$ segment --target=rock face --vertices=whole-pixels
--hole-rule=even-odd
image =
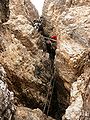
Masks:
[[[9,18],[9,0],[0,0],[0,23],[6,22]]]
[[[60,21],[60,25],[58,27],[57,33],[59,34],[60,32],[59,39],[60,41],[58,46],[56,62],[56,66],[60,65],[59,69],[57,68],[61,77],[63,78],[63,80],[67,82],[66,85],[66,87],[68,83],[72,83],[81,73],[86,60],[87,60],[87,56],[89,52],[90,43],[89,36],[90,36],[89,33],[90,30],[88,20],[88,13],[90,12],[89,7],[83,6],[81,7],[75,7],[68,9],[70,10],[66,12],[64,11],[58,20],[59,23]],[[80,12],[82,8],[85,12],[84,12],[81,14]],[[64,65],[63,63],[64,61]]]
[[[56,22],[54,21],[58,18],[56,17],[59,17],[62,12],[66,9],[66,5],[67,1],[71,1],[69,0],[54,0],[48,1],[50,0],[45,0],[44,3],[43,9],[43,13],[44,19],[45,17],[48,23],[50,19],[50,23]],[[53,23],[52,25],[54,25]]]
[[[90,57],[88,57],[88,55],[90,52],[90,24],[89,20],[90,8],[90,1],[88,0],[65,0],[67,1],[61,0],[56,0],[48,1],[50,0],[45,0],[44,6],[43,9],[43,15],[46,20],[46,28],[47,32],[50,32],[50,34],[57,35],[58,37],[58,44],[56,52],[56,60],[55,58],[56,71],[59,77],[59,79],[57,79],[59,83],[61,82],[60,79],[62,79],[64,83],[65,88],[69,91],[71,91],[71,105],[66,111],[65,118],[63,119],[74,120],[74,119],[81,120],[85,118],[85,119],[89,119],[90,117],[90,113],[87,111],[90,111],[86,105],[88,100],[89,102],[89,96],[90,95],[86,95],[86,90],[87,92],[89,89],[89,82],[90,78],[88,77],[90,73],[90,71],[88,68],[88,72],[89,73],[85,72],[85,67],[83,67],[87,64],[90,64],[90,63],[87,62],[90,61]],[[81,95],[81,93],[84,93],[84,96]],[[84,112],[85,114],[86,112],[86,118],[85,116]],[[51,28],[53,29],[48,29]],[[59,86],[58,89],[59,91]],[[89,94],[89,92],[87,93],[88,94]],[[86,84],[85,82],[86,80]],[[83,85],[83,89],[82,87]]]
[[[37,42],[39,38],[38,37],[35,39],[36,38],[32,38],[32,40],[30,35],[29,35],[28,36],[28,31],[25,31],[27,33],[23,34],[24,31],[20,31],[21,33],[19,34],[19,31],[12,31],[13,33],[10,32],[11,30],[4,29],[5,34],[2,34],[1,38],[2,42],[1,43],[3,48],[0,57],[0,61],[6,70],[9,78],[11,81],[11,82],[13,85],[14,90],[16,90],[16,94],[17,96],[22,98],[22,102],[24,98],[27,97],[26,100],[27,105],[28,105],[30,104],[30,100],[32,100],[34,106],[36,106],[45,101],[45,96],[46,92],[44,91],[47,90],[46,84],[48,84],[49,80],[51,76],[50,75],[50,63],[48,60],[48,58],[43,56],[44,55],[42,51],[43,50],[38,50],[38,46],[35,44],[34,43],[34,42],[38,43]],[[32,28],[33,27],[28,24],[28,29]],[[22,41],[20,41],[19,36],[21,36],[22,36],[21,40]],[[34,33],[30,33],[31,31],[30,32],[29,30],[29,34],[32,34]],[[16,38],[15,35],[19,35]],[[17,34],[15,33],[14,35],[14,32],[17,32]],[[24,19],[22,19],[23,21],[24,23]],[[26,36],[23,36],[24,34]],[[26,27],[26,22],[25,25]],[[35,30],[34,32],[35,35]],[[31,40],[33,41],[28,41]],[[20,26],[21,27],[21,23]],[[22,30],[24,29],[20,29]],[[18,88],[19,86],[19,90]],[[44,92],[45,94],[43,94]],[[18,27],[19,29],[19,26]],[[24,26],[22,27],[23,28]],[[31,46],[28,46],[29,45]],[[48,79],[48,82],[47,81]],[[37,105],[34,105],[35,104]]]
[[[33,21],[33,20],[38,18],[39,16],[37,11],[33,4],[32,4],[30,0],[9,0],[9,4],[10,14],[10,18],[13,18],[17,16],[18,15],[24,15],[29,21]]]
[[[56,76],[54,76],[56,80],[57,89],[56,93],[57,97],[53,96],[57,101],[51,101],[55,106],[50,106],[52,112],[57,119],[61,118],[64,113],[66,108],[66,113],[63,117],[63,119],[72,120],[78,120],[89,119],[90,113],[90,106],[87,105],[90,104],[89,86],[90,87],[89,83],[90,79],[90,68],[89,64],[90,58],[90,26],[90,10],[89,1],[77,0],[45,0],[43,11],[43,15],[46,20],[46,27],[44,26],[47,32],[51,35],[53,34],[58,36],[58,44],[56,52],[55,65]],[[39,17],[37,11],[29,0],[1,0],[0,3],[0,63],[4,68],[7,74],[9,89],[15,93],[15,96],[18,100],[16,104],[19,104],[23,106],[27,106],[31,108],[39,108],[43,110],[44,104],[48,100],[46,99],[48,88],[50,88],[50,80],[52,76],[52,66],[51,62],[47,53],[43,51],[43,38],[33,27],[31,21]],[[39,109],[35,110],[28,109],[30,108],[17,107],[15,115],[15,120],[24,120],[24,119],[28,120],[32,119],[45,120],[52,119],[50,118],[46,118]],[[5,107],[9,105],[4,101],[8,100],[10,104],[10,108],[12,107],[11,101],[10,92],[6,87],[6,83],[5,86],[1,77],[1,86],[3,85],[6,91],[5,96],[2,87],[0,87],[1,93],[0,105],[2,106],[3,103],[5,103],[1,113],[2,120],[4,119],[4,113],[2,117],[2,111],[7,112]],[[12,110],[13,109],[9,109],[7,114],[5,114],[5,117],[10,118]],[[2,102],[2,97],[4,96],[6,99]],[[69,100],[69,92],[71,91],[70,101]],[[70,106],[68,108],[69,102],[70,102]],[[58,109],[53,110],[54,107]],[[10,96],[6,96],[7,93]]]
[[[67,11],[68,11],[68,10],[70,7],[77,6],[90,5],[90,1],[88,0],[46,0],[44,1],[43,12],[43,16],[46,20],[47,26],[47,31],[50,32],[48,31],[52,32],[52,29],[49,28],[53,28],[54,34],[56,30],[55,28],[59,25],[58,24],[56,20],[61,16],[60,15],[63,13],[61,12]]]
[[[2,22],[6,22],[9,18],[12,19],[10,18],[14,18],[18,15],[24,15],[29,21],[33,21],[33,20],[38,18],[39,16],[37,11],[33,4],[32,4],[30,0],[1,0],[0,3],[0,24]]]
[[[72,119],[77,120],[89,120],[90,118],[90,66],[87,68],[86,68],[85,72],[82,74],[81,75],[77,80],[78,81],[76,81],[72,84],[71,93],[71,100],[70,98],[71,105],[66,109],[66,113],[64,117],[63,116],[63,120],[74,120]]]
[[[32,110],[28,108],[22,107],[17,107],[16,112],[16,114],[14,116],[15,120],[55,120],[50,117],[47,118],[47,116],[43,114],[41,110],[40,109],[36,109]]]
[[[4,120],[7,119],[11,120],[13,116],[14,110],[13,102],[14,100],[14,95],[12,91],[11,93],[8,89],[8,87],[6,83],[5,82],[5,78],[6,80],[5,75],[6,77],[6,72],[5,72],[3,67],[2,67],[0,63],[0,120]]]
[[[68,0],[66,1],[72,5],[81,5],[79,6],[84,5],[90,5],[90,0]]]
[[[55,120],[50,117],[47,118],[47,116],[43,114],[43,113],[40,109],[36,109],[32,110],[30,108],[22,107],[16,107],[14,104],[15,100],[14,102],[14,93],[9,91],[8,88],[8,87],[5,81],[8,81],[5,79],[7,79],[5,70],[4,69],[1,65],[0,63],[0,120],[7,120],[5,119],[10,120]]]
[[[58,23],[56,21],[57,19],[60,15],[66,8],[66,0],[46,0],[44,1],[43,12],[42,11],[43,15],[42,13],[43,16],[46,20],[46,32],[50,33],[51,34],[55,34],[56,33],[56,29],[58,25]]]
[[[43,47],[41,43],[41,40],[43,40],[43,37],[33,28],[31,23],[29,20],[30,17],[30,21],[31,20],[39,16],[37,14],[35,11],[32,10],[35,9],[32,6],[30,7],[32,4],[28,1],[27,0],[24,7],[20,5],[24,5],[24,1],[18,1],[14,0],[9,2],[11,3],[9,4],[10,8],[10,19],[5,23],[0,26],[0,62],[4,67],[7,73],[7,75],[9,79],[8,84],[9,82],[9,88],[14,91],[14,92],[17,98],[18,96],[19,102],[20,102],[27,106],[32,108],[36,108],[38,107],[43,109],[43,106],[46,101],[47,90],[49,81],[51,77],[51,64],[48,58],[48,54],[45,53],[44,54],[42,49]],[[27,9],[28,17],[27,16],[26,11],[24,14],[25,9]],[[30,12],[28,8],[33,8]],[[18,6],[19,4],[19,8],[14,6]],[[27,6],[25,5],[29,5],[30,6]],[[33,11],[33,14],[32,13],[31,11]],[[22,10],[23,8],[23,12]]]
[[[66,6],[64,10],[60,13],[60,10],[57,6],[60,4],[62,7],[62,2],[53,0],[50,4],[49,1],[46,0],[45,4],[44,6],[44,10],[43,10],[46,20],[52,23],[53,24],[55,33],[53,33],[58,35],[58,48],[56,54],[56,63],[57,71],[58,71],[61,78],[65,81],[66,81],[65,86],[69,89],[71,84],[81,73],[81,71],[84,65],[86,59],[89,52],[88,48],[90,47],[89,32],[90,34],[89,21],[89,15],[90,11],[89,6],[76,6],[72,4],[71,3],[71,7],[67,7],[67,2],[69,1],[63,2],[64,6]],[[52,3],[53,9],[52,6],[50,10],[48,10],[50,7]],[[48,12],[52,13],[51,14],[50,13],[50,17]],[[50,12],[55,11],[54,12],[54,15],[53,13]],[[82,12],[82,8],[83,10],[85,12]],[[81,2],[83,3],[82,5],[85,3]],[[58,8],[56,9],[55,9],[56,7]],[[47,4],[47,7],[45,7],[46,6]],[[58,11],[57,13],[55,12]],[[45,11],[46,9],[46,13]],[[49,21],[49,17],[50,19]],[[54,21],[54,25],[53,23]],[[74,1],[73,2],[74,4]],[[57,3],[58,2],[58,5]]]
[[[65,86],[69,88],[68,83],[72,83],[81,73],[83,69],[84,64],[87,57],[86,57],[89,51],[88,49],[90,46],[90,42],[89,37],[90,37],[89,33],[90,29],[89,27],[89,23],[85,21],[88,21],[88,15],[90,11],[89,12],[89,7],[83,6],[81,7],[74,7],[69,9],[69,11],[65,12],[64,11],[58,20],[59,23],[60,21],[60,26],[59,24],[57,33],[59,34],[60,32],[59,39],[60,40],[59,42],[57,52],[56,65],[59,73],[63,80],[66,81]],[[85,12],[82,13],[82,8]],[[58,70],[58,65],[60,66]],[[86,27],[87,25],[87,29]]]

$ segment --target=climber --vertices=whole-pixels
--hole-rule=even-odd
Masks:
[[[43,28],[42,21],[40,17],[38,20],[34,20],[33,23],[33,25],[37,31],[41,33],[42,36],[44,31]]]
[[[48,38],[46,37],[45,36],[46,43],[47,51],[49,54],[50,59],[54,60],[55,56],[55,52],[57,48],[57,36],[52,36]]]
[[[55,52],[57,47],[57,36],[51,36],[50,38],[49,34],[45,33],[47,32],[44,32],[43,26],[44,28],[45,21],[43,17],[41,17],[37,20],[34,20],[33,23],[33,28],[34,26],[36,30],[42,35],[43,35],[45,40],[47,52],[49,53],[49,56],[51,60],[54,60],[55,56]]]
[[[52,47],[55,51],[57,48],[57,36],[51,36]]]

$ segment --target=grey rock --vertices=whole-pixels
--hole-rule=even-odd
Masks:
[[[15,110],[14,107],[13,103],[14,97],[14,93],[9,91],[8,88],[7,84],[5,82],[5,78],[6,72],[5,72],[3,67],[2,67],[0,63],[0,120],[5,120],[6,119],[11,120],[13,116],[14,110]]]

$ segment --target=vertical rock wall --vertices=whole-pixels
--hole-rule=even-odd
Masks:
[[[80,1],[78,1],[78,6],[72,4],[72,1],[71,3],[71,7],[67,7],[67,2],[71,2],[69,1],[64,2],[65,9],[60,13],[60,9],[54,9],[54,12],[59,11],[57,12],[59,13],[54,15],[52,11],[53,11],[53,8],[50,9],[52,10],[47,10],[49,9],[51,4],[53,4],[53,6],[57,6],[57,2],[62,6],[62,4],[60,1],[55,2],[57,1],[54,0],[50,3],[46,0],[45,5],[44,5],[43,15],[45,15],[46,20],[50,22],[54,28],[55,32],[52,33],[58,36],[58,48],[56,54],[56,63],[57,71],[58,71],[61,78],[65,81],[66,81],[65,85],[69,90],[71,84],[81,73],[82,72],[85,61],[89,52],[90,43],[89,36],[90,36],[89,33],[90,28],[89,27],[89,13],[90,13],[89,9],[89,5],[86,1],[85,3],[87,3],[87,5],[85,4],[86,6],[83,5],[84,3],[83,1],[80,7]],[[49,13],[47,13],[51,11],[52,12],[49,17]],[[82,8],[83,10],[85,12],[82,12]],[[53,21],[54,17],[56,19]],[[47,7],[44,7],[46,6],[47,4]],[[51,19],[48,18],[52,17],[51,18]]]
[[[78,120],[89,120],[90,118],[90,66],[89,66],[87,67],[86,68],[86,69],[82,75],[81,73],[81,76],[74,82],[73,82],[71,90],[71,97],[70,101],[71,103],[70,105],[66,110],[65,116],[63,116],[63,120],[73,120],[71,119]]]
[[[8,88],[8,87],[5,81],[6,81],[6,73],[4,69],[1,65],[0,63],[0,120],[4,120],[7,119],[11,120],[12,119],[15,108],[14,110],[14,93],[9,91]]]
[[[18,15],[24,15],[29,21],[33,21],[33,20],[38,18],[39,16],[37,11],[33,4],[32,4],[30,0],[9,0],[9,4],[10,14],[10,19],[16,17]]]
[[[51,63],[48,57],[48,54],[44,53],[43,50],[43,45],[41,41],[43,41],[43,37],[33,28],[31,21],[39,17],[36,10],[29,0],[21,1],[23,0],[17,0],[19,1],[14,0],[10,0],[9,2],[10,14],[9,20],[0,26],[0,62],[4,67],[7,73],[7,75],[9,79],[8,83],[11,90],[14,91],[15,95],[19,100],[19,103],[21,103],[26,106],[33,108],[37,108],[38,107],[42,109],[43,109],[44,105],[44,104],[46,101],[47,91],[49,83],[51,76]]]
[[[89,95],[86,96],[86,90],[87,92],[89,89],[89,82],[87,81],[90,81],[89,74],[90,76],[90,71],[88,68],[88,72],[85,72],[85,65],[88,64],[89,66],[90,62],[90,58],[88,55],[90,52],[90,26],[89,22],[90,6],[90,1],[88,0],[74,0],[58,1],[54,0],[50,1],[49,0],[45,0],[44,6],[43,9],[43,16],[45,17],[47,26],[46,25],[46,30],[52,34],[58,36],[58,40],[57,42],[58,44],[56,52],[56,57],[55,62],[57,73],[60,78],[59,77],[58,82],[61,83],[61,81],[60,79],[62,79],[65,87],[68,91],[71,91],[71,96],[70,94],[71,101],[70,105],[71,104],[66,111],[65,118],[63,119],[74,120],[81,120],[85,119],[85,120],[90,118],[90,113],[88,107],[86,109],[87,100],[89,103]],[[52,30],[48,29],[52,26]],[[58,88],[58,93],[59,91],[59,86]],[[80,85],[78,88],[78,84]],[[89,93],[89,92],[87,93],[88,95]],[[61,86],[60,89],[61,91]],[[86,117],[85,115],[86,112]],[[87,86],[86,84],[87,82]],[[81,94],[80,92],[81,90]]]

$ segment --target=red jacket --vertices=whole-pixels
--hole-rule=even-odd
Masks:
[[[51,36],[51,39],[57,40],[57,36]]]

